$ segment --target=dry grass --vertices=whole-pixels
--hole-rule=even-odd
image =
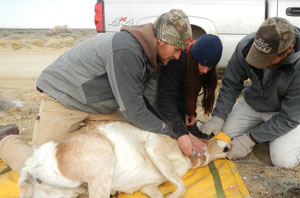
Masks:
[[[68,37],[62,41],[63,46],[70,47],[74,46],[75,45],[79,43],[77,42],[76,41],[73,37],[72,37]]]
[[[0,29],[0,48],[3,48],[17,50],[24,48],[28,49],[43,48],[54,48],[52,49],[68,48],[72,47],[83,41],[96,35],[97,35],[96,30],[92,29],[71,29],[66,26],[56,26],[52,29]]]
[[[58,44],[58,43],[57,39],[49,39],[46,43],[46,45],[47,47],[56,48],[56,47]]]
[[[45,42],[44,42],[40,40],[37,39],[29,41],[30,44],[34,46],[40,47],[44,46]]]
[[[13,50],[17,50],[23,48],[24,47],[24,43],[19,41],[11,41],[10,44]]]
[[[6,47],[7,46],[7,42],[4,40],[0,40],[0,47]]]
[[[72,47],[78,44],[80,41],[77,40],[72,37],[66,37],[68,38],[60,39],[51,39],[47,40],[45,44],[46,46],[46,47],[58,49],[66,47]]]

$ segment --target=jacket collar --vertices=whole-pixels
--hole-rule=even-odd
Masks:
[[[154,35],[153,26],[150,22],[149,24],[134,26],[123,26],[121,29],[121,31],[126,31],[130,33],[139,43],[143,49],[144,53],[145,53],[148,60],[152,66],[153,67],[157,68],[157,57],[156,59],[157,53],[156,48],[157,44],[157,40]]]

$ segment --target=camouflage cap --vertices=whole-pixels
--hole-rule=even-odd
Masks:
[[[290,45],[295,41],[296,35],[292,25],[286,19],[277,17],[272,17],[265,20],[256,33],[254,41],[246,58],[246,61],[251,65],[260,69],[265,68],[271,65],[272,60],[282,52],[288,49]]]
[[[168,12],[163,14],[155,20],[154,25],[153,25],[156,38],[157,38],[164,42],[172,45],[177,47],[184,48],[191,42],[192,32],[188,16],[181,10],[177,9],[173,9]]]

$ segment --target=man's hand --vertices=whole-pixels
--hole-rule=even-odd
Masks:
[[[200,141],[197,137],[190,133],[189,134],[189,135],[191,139],[193,146],[194,149],[193,150],[197,151],[197,153],[201,154],[199,155],[204,155],[204,154],[206,151],[206,147],[204,143]]]
[[[255,142],[250,138],[248,134],[245,134],[243,135],[233,139],[229,144],[231,147],[231,149],[227,157],[229,159],[237,159],[245,157],[251,152],[253,147],[255,144]]]
[[[198,153],[201,155],[203,155],[205,152],[206,151],[205,144],[203,143],[196,137],[190,133],[189,135],[185,135],[181,136],[177,139],[177,141],[181,150],[185,155],[190,156],[195,155],[194,152]]]
[[[213,116],[212,119],[204,123],[199,129],[202,133],[204,133],[208,135],[211,135],[212,132],[215,136],[218,132],[220,132],[223,126],[224,122],[224,120],[216,116]]]
[[[180,136],[177,140],[179,146],[184,155],[191,156],[193,155],[193,146],[192,141],[189,135],[184,135]]]

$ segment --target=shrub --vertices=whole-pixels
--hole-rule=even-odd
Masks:
[[[30,43],[35,46],[40,47],[42,47],[44,44],[44,42],[40,40],[31,40]]]
[[[71,32],[71,31],[67,25],[59,26],[60,25],[56,26],[50,31],[55,34],[63,33],[67,33]]]
[[[16,50],[20,49],[25,46],[24,45],[22,42],[18,41],[11,41],[10,43],[13,49]]]
[[[2,47],[6,47],[7,44],[6,41],[2,40],[0,40],[0,46]]]

